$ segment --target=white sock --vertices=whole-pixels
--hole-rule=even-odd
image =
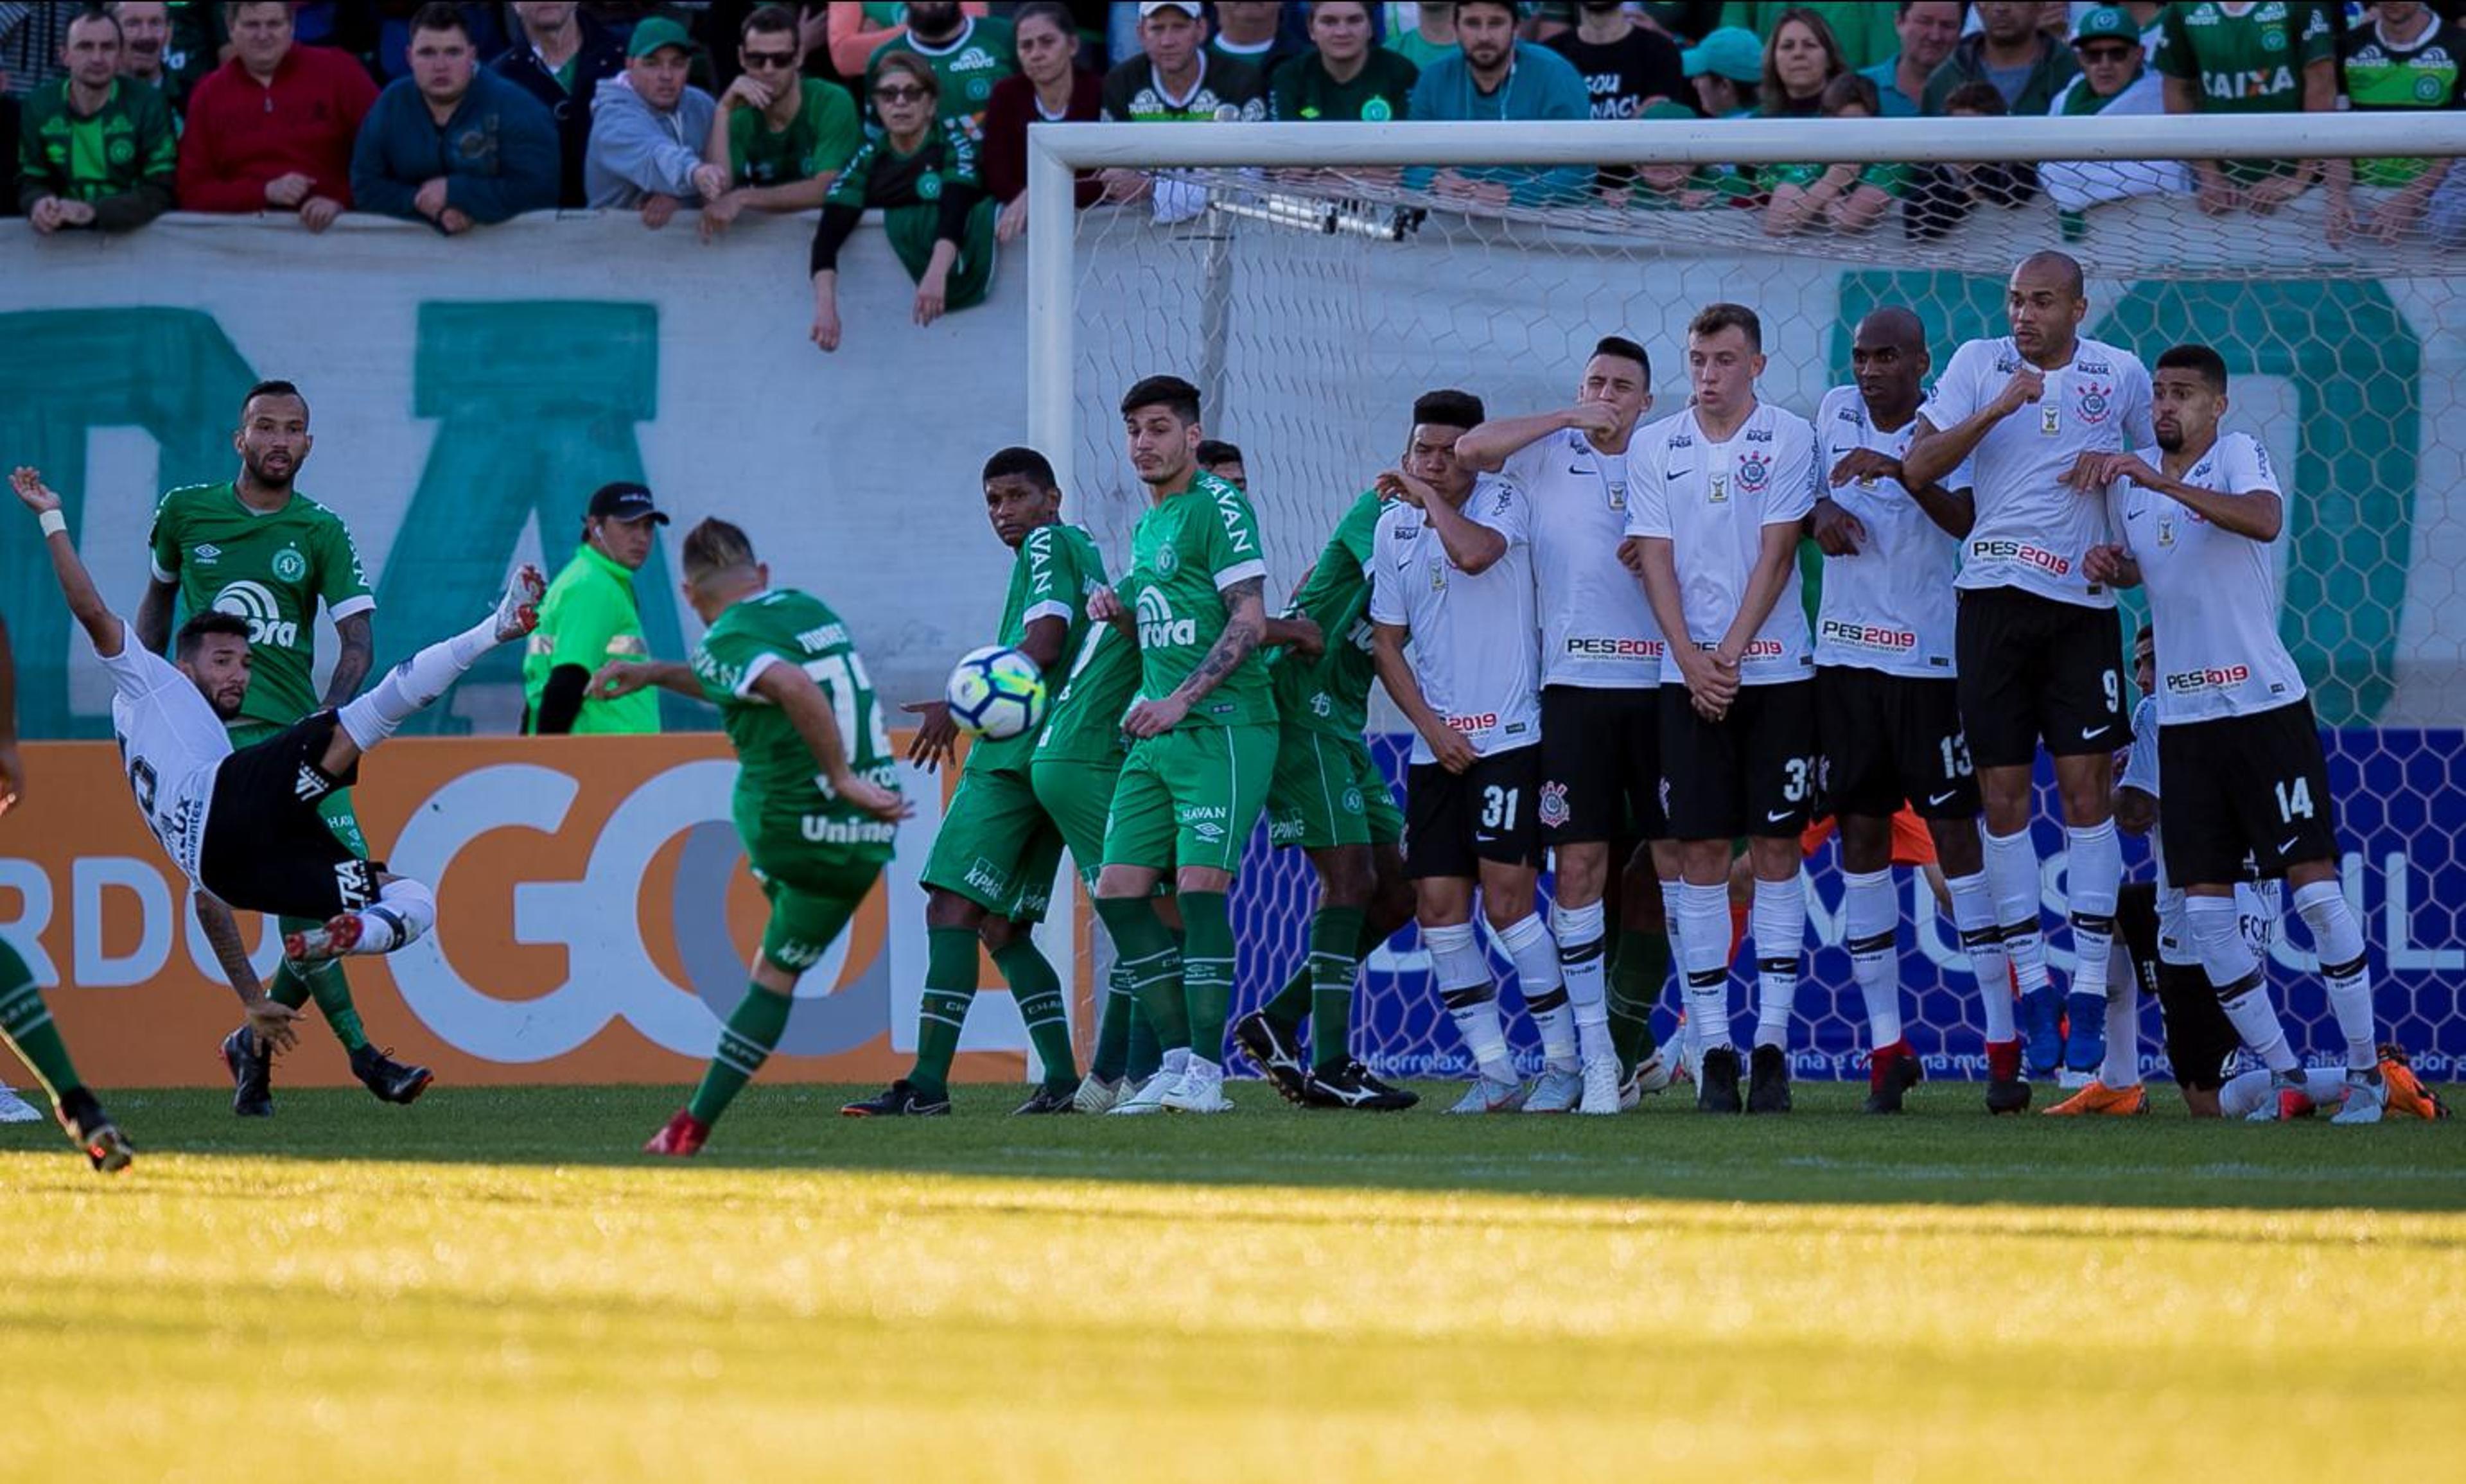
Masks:
[[[1558,951],[1542,917],[1536,912],[1494,932],[1513,963],[1527,1005],[1539,1032],[1545,1061],[1555,1069],[1572,1068],[1578,1061],[1578,1042],[1569,994],[1561,979]]]
[[[2365,939],[2353,911],[2337,883],[2322,880],[2297,889],[2292,905],[2310,930],[2334,1019],[2345,1043],[2347,1068],[2365,1070],[2378,1066],[2377,1029]]]
[[[2141,986],[2126,946],[2119,940],[2112,946],[2105,1024],[2106,1051],[2098,1081],[2112,1089],[2129,1088],[2141,1084],[2138,1044]]]
[[[1728,894],[1726,885],[1681,884],[1676,888],[1677,918],[1684,925],[1679,946],[1683,956],[1689,1024],[1697,1055],[1732,1046],[1728,986],[1729,972],[1723,955],[1729,940]]]
[[[1786,1047],[1799,979],[1806,923],[1804,877],[1794,874],[1783,881],[1756,880],[1750,928],[1756,946],[1758,976],[1756,1046]]]
[[[2010,979],[2010,963],[2002,941],[1995,899],[1986,873],[1983,870],[1946,883],[1962,945],[1973,971],[1982,1001],[1985,1041],[2002,1044],[2018,1038]]]
[[[1189,1047],[1177,1047],[1163,1050],[1159,1063],[1159,1072],[1178,1078],[1188,1069],[1193,1054]]]
[[[2028,829],[2007,837],[1983,831],[1985,874],[1992,884],[2004,948],[2020,991],[2025,994],[2049,985],[2040,915],[2039,859]]]
[[[1575,1020],[1582,1059],[1616,1054],[1608,1037],[1604,955],[1604,917],[1603,905],[1598,901],[1583,907],[1567,909],[1552,906],[1550,931],[1557,943],[1560,972]]]
[[[2115,912],[2121,873],[2120,843],[2111,818],[2093,826],[2068,829],[2068,901],[2076,963],[2071,985],[2072,993],[2106,996],[2112,992],[2107,974],[2115,930]]]
[[[2232,896],[2195,895],[2188,898],[2185,906],[2188,927],[2206,973],[2225,1013],[2248,1049],[2273,1070],[2293,1070],[2299,1067],[2270,999],[2258,962],[2241,930]]]
[[[1677,1050],[1683,1064],[1693,1069],[1701,1054],[1693,1016],[1687,1005],[1687,964],[1682,929],[1681,895],[1683,881],[1674,878],[1659,881],[1664,907],[1665,928],[1670,947],[1671,964],[1678,987],[1680,1015],[1678,1028]]]
[[[339,708],[339,723],[364,753],[392,736],[406,719],[434,703],[450,686],[500,641],[496,635],[495,615],[473,628],[424,648],[392,668],[370,689]]]
[[[1435,980],[1446,1009],[1483,1076],[1501,1083],[1518,1082],[1507,1046],[1489,962],[1475,940],[1474,927],[1468,923],[1423,929],[1423,938],[1432,957]]]
[[[2272,1094],[2273,1073],[2265,1068],[2245,1072],[2228,1080],[2218,1091],[2222,1117],[2229,1119],[2243,1118],[2269,1103]],[[2301,1072],[2303,1090],[2317,1104],[2327,1105],[2344,1095],[2346,1072],[2337,1068],[2307,1068]]]
[[[1903,1028],[1898,994],[1895,944],[1898,911],[1891,871],[1887,869],[1869,873],[1844,872],[1843,907],[1846,945],[1850,956],[1853,978],[1866,1007],[1872,1051],[1902,1040]]]
[[[437,909],[433,893],[421,883],[406,878],[395,878],[382,886],[377,902],[356,913],[362,921],[362,940],[355,953],[363,955],[386,955],[421,938],[434,927]]]

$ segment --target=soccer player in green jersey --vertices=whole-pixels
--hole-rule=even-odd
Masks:
[[[928,962],[913,1068],[881,1093],[841,1108],[850,1116],[938,1115],[949,1113],[948,1075],[977,982],[979,940],[1008,982],[1043,1068],[1043,1083],[1018,1114],[1071,1113],[1079,1084],[1060,979],[1031,936],[1048,910],[1054,877],[1068,833],[1037,797],[1031,776],[1037,735],[1030,731],[1014,737],[975,741],[921,878],[927,896]],[[986,512],[998,538],[1016,554],[997,641],[1025,655],[1049,676],[1064,658],[1077,653],[1088,631],[1086,596],[1106,583],[1101,555],[1086,530],[1060,521],[1062,494],[1048,460],[1032,448],[1007,446],[988,459],[981,475]],[[908,759],[930,772],[952,758],[957,731],[945,702],[936,700],[902,708],[921,719]],[[1102,803],[1096,813],[1095,840],[1101,841]]]
[[[1304,1107],[1392,1111],[1412,1107],[1419,1097],[1374,1077],[1351,1055],[1349,1030],[1352,997],[1362,957],[1413,917],[1414,896],[1401,857],[1403,819],[1364,740],[1369,689],[1374,676],[1368,573],[1383,499],[1369,489],[1351,505],[1291,601],[1287,617],[1309,618],[1320,641],[1288,644],[1268,667],[1280,719],[1279,747],[1266,808],[1271,844],[1304,849],[1317,872],[1320,888],[1307,960],[1267,1005],[1236,1022],[1232,1033],[1284,1096]],[[1295,1039],[1305,1019],[1311,1023],[1311,1064],[1304,1069]]]
[[[228,723],[235,750],[272,738],[319,708],[340,707],[354,697],[372,666],[374,598],[347,527],[331,509],[296,491],[295,482],[313,447],[307,402],[294,383],[272,379],[254,386],[243,399],[234,442],[242,469],[232,482],[172,489],[159,503],[150,538],[151,581],[136,617],[137,639],[148,651],[167,652],[175,607],[191,615],[212,609],[234,614],[249,622],[252,679],[241,711]],[[418,1097],[434,1079],[427,1068],[395,1063],[370,1044],[340,962],[294,963],[286,958],[268,992],[279,1002],[298,1007],[313,1000],[349,1057],[353,1073],[381,1100],[406,1104]],[[272,1114],[270,1050],[241,1027],[225,1039],[221,1050],[235,1082],[234,1113],[246,1117]],[[321,810],[339,840],[357,857],[370,854],[347,788],[325,795]],[[316,610],[322,601],[334,626],[340,647],[323,702],[313,687]],[[211,937],[230,931],[225,905],[201,893],[195,911]],[[321,925],[308,919],[284,918],[280,929],[287,936]]]
[[[898,789],[894,755],[878,700],[844,624],[827,604],[796,589],[775,589],[744,530],[713,517],[689,529],[682,544],[684,597],[707,627],[689,662],[610,663],[594,677],[592,693],[613,699],[654,685],[716,706],[740,765],[732,810],[736,828],[772,908],[747,992],[723,1027],[713,1060],[688,1103],[644,1146],[647,1153],[686,1157],[701,1151],[716,1119],[765,1061],[786,1027],[798,977],[818,963],[841,933],[893,852],[897,822],[914,812]]]
[[[1175,376],[1149,376],[1132,387],[1121,402],[1131,462],[1155,502],[1134,527],[1131,568],[1119,585],[1090,596],[1089,617],[1128,626],[1138,641],[1142,684],[1121,725],[1132,741],[1111,803],[1095,902],[1165,1048],[1162,1068],[1115,1112],[1227,1112],[1221,1063],[1236,956],[1226,900],[1244,844],[1263,809],[1277,750],[1276,709],[1260,648],[1267,635],[1264,545],[1250,505],[1239,490],[1197,468],[1200,402],[1197,388]],[[1179,951],[1151,897],[1172,868],[1186,936]]]
[[[0,1038],[36,1078],[51,1098],[57,1120],[97,1170],[109,1173],[129,1165],[134,1149],[80,1078],[37,987],[34,973],[11,944],[0,938]],[[15,805],[23,795],[26,776],[17,746],[13,655],[5,620],[0,620],[0,815]]]

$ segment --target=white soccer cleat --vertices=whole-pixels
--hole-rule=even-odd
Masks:
[[[527,636],[536,628],[539,617],[538,610],[545,595],[546,581],[537,566],[526,563],[515,572],[495,611],[496,636],[500,643]]]
[[[1091,1072],[1085,1076],[1073,1096],[1072,1105],[1075,1112],[1082,1114],[1096,1115],[1110,1113],[1125,1098],[1124,1079],[1102,1079]]]
[[[1519,1082],[1499,1082],[1485,1076],[1476,1076],[1464,1097],[1448,1111],[1452,1114],[1475,1114],[1514,1113],[1524,1106],[1526,1094],[1525,1087]]]
[[[1159,1113],[1164,1111],[1163,1097],[1177,1086],[1181,1078],[1181,1073],[1169,1070],[1159,1070],[1138,1089],[1124,1095],[1119,1095],[1108,1112],[1110,1115],[1142,1115]]]
[[[16,1124],[46,1121],[46,1113],[4,1085],[0,1085],[0,1124]]]
[[[1233,1111],[1234,1105],[1224,1096],[1222,1069],[1218,1064],[1194,1057],[1177,1085],[1165,1091],[1160,1097],[1161,1106],[1168,1112],[1193,1113],[1220,1113]]]
[[[1575,1111],[1583,1096],[1585,1086],[1583,1074],[1577,1068],[1549,1066],[1535,1082],[1523,1105],[1523,1112],[1530,1113],[1563,1113]]]
[[[2339,1110],[2329,1121],[2338,1125],[2376,1124],[2383,1121],[2388,1098],[2387,1085],[2382,1074],[2376,1069],[2369,1072],[2348,1071],[2345,1082],[2345,1094]]]
[[[1587,1059],[1581,1068],[1581,1099],[1576,1111],[1586,1115],[1613,1115],[1623,1111],[1623,1084],[1615,1054],[1603,1054]]]

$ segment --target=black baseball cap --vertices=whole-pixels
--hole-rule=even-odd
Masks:
[[[658,525],[669,525],[670,517],[656,508],[651,492],[641,483],[630,482],[616,482],[601,486],[592,497],[586,514],[592,519],[606,518],[627,521],[648,518]]]

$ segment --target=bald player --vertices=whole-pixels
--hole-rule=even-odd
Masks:
[[[2112,818],[2112,753],[2130,736],[2123,703],[2121,637],[2113,588],[2085,566],[2091,549],[2111,543],[2105,506],[2078,496],[2066,483],[2085,461],[2152,442],[2150,373],[2129,351],[2079,335],[2089,304],[2079,263],[2059,252],[2033,253],[2012,271],[2006,299],[2009,334],[1962,344],[1919,413],[1901,472],[1905,486],[1937,485],[1969,463],[1975,517],[1962,545],[1954,649],[1961,715],[1984,801],[1985,871],[1995,895],[2000,935],[2021,987],[2035,1043],[2050,1044],[2056,1011],[2039,923],[2039,862],[2029,834],[2032,762],[2041,742],[2051,756],[2069,842],[2068,894],[2076,962],[2068,1006],[2071,1033],[2063,1061],[2073,1070],[2093,1074],[2102,1064],[2107,977],[2122,856]],[[2017,1038],[1989,1042],[1990,1110],[2018,1113],[2030,1100]]]

